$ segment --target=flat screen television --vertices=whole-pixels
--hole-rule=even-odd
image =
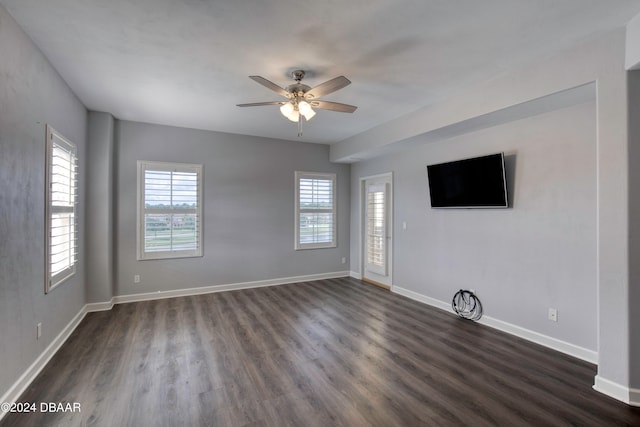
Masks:
[[[503,152],[491,155],[431,165],[427,166],[431,207],[436,208],[508,208],[508,204]]]

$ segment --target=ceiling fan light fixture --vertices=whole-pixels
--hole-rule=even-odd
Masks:
[[[298,104],[298,109],[300,113],[304,116],[307,121],[314,117],[316,113],[313,110],[311,106],[308,102],[304,101],[300,101]]]
[[[294,122],[298,122],[300,117],[300,115],[299,111],[295,110],[294,110],[287,116],[286,116],[290,121]]]
[[[307,121],[308,121],[316,115],[316,114],[317,113],[310,108],[309,107],[309,111],[307,113],[303,113],[301,112]]]
[[[305,115],[309,112],[312,111],[311,105],[308,102],[304,101],[300,101],[298,104],[298,108],[301,114]]]
[[[286,117],[289,118],[289,116],[293,113],[294,109],[294,107],[292,103],[290,102],[286,102],[288,103],[283,104],[280,108],[281,113]]]

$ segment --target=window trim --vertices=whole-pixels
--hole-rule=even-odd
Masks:
[[[204,166],[201,164],[197,164],[170,162],[148,161],[139,160],[137,163],[137,204],[136,227],[137,261],[164,259],[173,259],[203,257],[203,232],[204,226],[203,215],[204,211],[203,206],[203,194]],[[145,187],[144,172],[147,170],[154,170],[178,172],[195,172],[198,178],[197,189],[198,193],[197,200],[196,214],[198,219],[198,231],[197,236],[198,242],[198,246],[196,250],[145,252],[144,247],[144,222],[145,208],[144,204],[145,196]]]
[[[62,135],[50,125],[46,123],[45,160],[45,254],[44,258],[45,264],[45,295],[75,275],[76,270],[78,247],[78,218],[76,206],[78,202],[78,190],[77,173],[78,165],[77,146]],[[52,248],[52,230],[53,224],[52,215],[57,209],[72,214],[73,222],[73,228],[71,232],[72,253],[69,266],[53,275],[51,266]],[[73,169],[70,174],[72,190],[70,194],[71,206],[65,209],[54,206],[53,195],[53,164],[54,144],[71,154],[70,162]]]
[[[295,171],[295,250],[321,249],[324,248],[333,248],[337,247],[337,176],[335,173],[325,173],[311,172]],[[320,210],[322,209],[310,209],[309,212],[331,212],[333,221],[332,228],[332,238],[331,242],[313,243],[300,243],[300,214],[308,210],[300,209],[300,183],[301,179],[316,179],[331,180],[332,184],[332,209]]]

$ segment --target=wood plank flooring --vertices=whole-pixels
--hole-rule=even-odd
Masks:
[[[7,414],[1,426],[462,426],[589,426],[640,425],[640,408],[632,408],[592,390],[595,366],[349,278],[345,278],[118,305],[110,311],[89,314],[21,398],[20,402],[80,402],[81,413]]]

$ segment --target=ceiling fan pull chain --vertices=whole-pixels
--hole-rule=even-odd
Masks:
[[[299,115],[298,122],[298,137],[302,137],[302,115]]]

